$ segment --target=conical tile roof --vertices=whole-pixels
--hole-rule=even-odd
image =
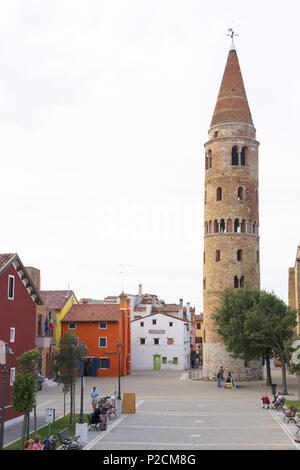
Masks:
[[[211,127],[226,123],[245,123],[253,126],[253,123],[248,103],[242,76],[236,51],[234,47],[232,47],[229,52],[216,104],[211,123]]]

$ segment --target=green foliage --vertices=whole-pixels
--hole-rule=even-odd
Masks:
[[[42,354],[35,350],[26,351],[22,356],[17,358],[17,369],[12,390],[12,404],[16,412],[29,412],[36,404],[37,382],[37,370],[38,362]]]
[[[32,373],[16,372],[14,383],[12,391],[12,404],[15,411],[20,412],[29,412],[36,404],[37,381],[35,376]]]
[[[262,349],[255,346],[252,341],[246,333],[244,326],[248,312],[255,307],[255,306],[259,301],[260,292],[256,290],[251,290],[247,285],[245,288],[235,289],[237,290],[226,289],[223,294],[220,307],[216,312],[213,318],[214,318],[217,328],[218,333],[223,339],[227,351],[231,353],[233,357],[243,359],[247,362],[250,360],[258,358],[262,355]]]
[[[296,313],[292,310],[280,299],[273,293],[269,293],[265,291],[260,291],[259,301],[248,313],[245,322],[245,332],[255,345],[271,349],[278,353],[281,357],[284,352],[286,342],[291,340],[294,334],[294,329],[296,325]]]
[[[222,337],[227,350],[235,357],[238,357],[247,361],[261,357],[266,351],[271,350],[275,351],[282,356],[286,342],[291,340],[296,324],[296,314],[280,299],[275,294],[248,288],[247,285],[245,288],[232,290],[228,289],[225,290],[222,297],[221,305],[214,317],[219,335]]]
[[[60,346],[58,350],[55,355],[55,365],[54,369],[56,376],[55,381],[63,385],[63,390],[65,393],[69,391],[72,384],[74,383],[78,366],[79,361],[81,357],[79,346],[77,346],[77,338],[74,334],[66,333],[60,341]]]

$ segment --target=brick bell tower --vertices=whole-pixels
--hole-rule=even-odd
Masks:
[[[215,378],[221,365],[227,374],[229,369],[237,380],[261,379],[261,361],[254,361],[245,366],[244,361],[233,359],[226,350],[217,332],[212,316],[219,305],[222,294],[225,288],[233,289],[243,287],[247,280],[251,288],[260,288],[258,185],[258,143],[250,111],[235,47],[232,41],[208,135],[208,141],[205,145],[205,189],[204,212],[203,293],[204,331],[203,360],[203,379]]]

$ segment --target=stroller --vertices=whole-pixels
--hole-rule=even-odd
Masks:
[[[43,445],[44,443],[44,449],[42,450],[56,450],[56,445],[58,440],[55,436],[51,435],[50,437],[43,440],[42,443]]]
[[[261,399],[263,404],[263,408],[265,408],[269,409],[270,407],[270,401],[268,397],[269,396],[263,396]]]

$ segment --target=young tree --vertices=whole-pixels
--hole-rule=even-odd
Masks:
[[[290,341],[294,334],[294,329],[296,325],[296,313],[292,310],[280,299],[273,293],[269,293],[265,291],[261,291],[259,297],[259,302],[252,306],[254,307],[248,311],[245,319],[244,330],[250,341],[259,348],[264,348],[275,352],[280,356],[282,373],[282,393],[287,395],[286,368],[286,364],[287,360],[285,347],[286,342]]]
[[[81,355],[79,347],[77,344],[77,338],[74,334],[66,333],[60,341],[60,345],[58,350],[55,355],[55,367],[54,369],[56,374],[55,381],[62,384],[63,388],[64,398],[66,393],[70,392],[70,424],[74,423],[73,422],[74,400],[74,389],[75,385],[78,366]]]
[[[29,437],[29,420],[30,412],[32,407],[36,413],[36,397],[37,389],[38,367],[38,363],[42,354],[35,350],[29,350],[21,356],[17,358],[17,369],[12,390],[12,404],[15,411],[24,413],[24,416],[21,439],[21,449],[25,448],[24,447],[25,436]]]
[[[221,300],[221,305],[217,310],[214,319],[217,326],[218,333],[222,338],[227,351],[230,352],[233,357],[242,359],[246,362],[255,359],[261,358],[264,353],[266,348],[257,347],[245,332],[244,326],[248,311],[252,309],[259,301],[259,290],[251,290],[246,284],[246,287],[233,290],[229,289],[225,289]]]

